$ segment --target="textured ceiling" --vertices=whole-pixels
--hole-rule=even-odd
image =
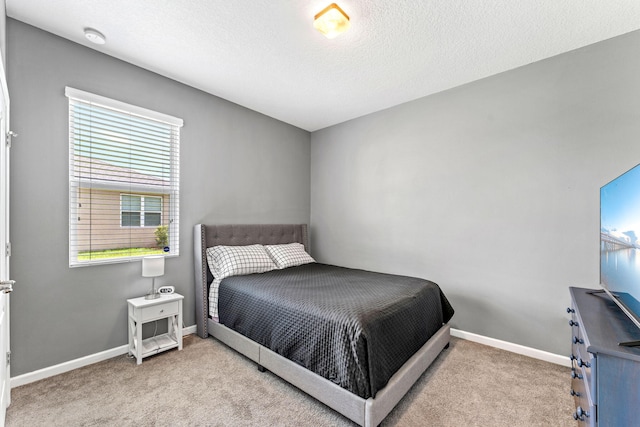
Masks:
[[[351,30],[335,39],[328,40],[312,27],[313,16],[332,1],[328,0],[206,0],[6,0],[8,16],[52,33],[310,131],[319,129],[635,30],[640,29],[640,1],[635,0],[341,0],[337,2],[351,18]],[[107,37],[106,45],[93,45],[83,37],[85,27],[95,28]]]

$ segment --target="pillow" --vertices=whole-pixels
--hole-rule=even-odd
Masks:
[[[232,276],[257,273],[261,273],[273,270],[277,268],[273,261],[267,253],[262,245],[259,244],[246,246],[215,246],[206,249],[207,261],[214,278],[220,280]]]
[[[273,245],[267,245],[263,247],[276,264],[278,269],[283,269],[289,267],[316,262],[305,250],[303,245],[299,243],[289,243],[291,244]]]

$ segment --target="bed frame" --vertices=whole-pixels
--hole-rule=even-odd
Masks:
[[[377,426],[391,411],[444,348],[448,346],[450,338],[450,327],[448,323],[442,326],[391,378],[385,387],[376,393],[375,398],[364,399],[346,390],[326,379],[310,371],[209,318],[208,301],[209,285],[213,279],[208,267],[205,251],[208,247],[220,245],[279,244],[295,242],[302,243],[309,253],[309,238],[306,224],[286,225],[209,225],[197,224],[194,228],[194,265],[195,269],[197,334],[204,339],[211,335],[273,373],[362,426],[367,427]]]

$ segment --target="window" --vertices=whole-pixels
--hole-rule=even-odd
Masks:
[[[69,239],[70,267],[102,263],[127,261],[151,254],[179,255],[179,132],[183,122],[177,118],[67,87],[66,95],[69,99],[70,158],[69,179],[70,208]]]
[[[121,227],[148,227],[153,226],[157,227],[161,225],[162,205],[162,198],[153,196],[144,196],[125,194],[121,194]]]

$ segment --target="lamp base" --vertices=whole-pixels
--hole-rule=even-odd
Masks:
[[[159,298],[161,296],[157,291],[155,285],[155,277],[153,277],[152,280],[152,288],[150,292],[145,296],[145,299],[150,300]]]

